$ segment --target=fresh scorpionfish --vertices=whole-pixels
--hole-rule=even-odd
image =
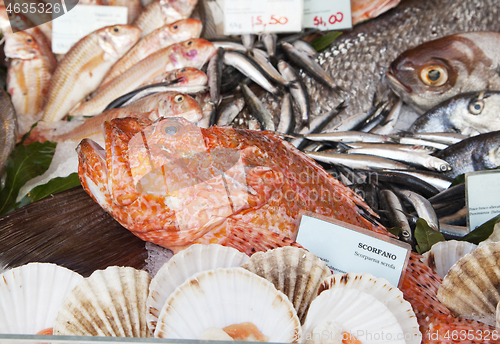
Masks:
[[[234,247],[248,254],[258,251],[293,244],[297,234],[301,210],[310,211],[389,235],[385,228],[370,218],[374,215],[360,197],[331,176],[322,168],[295,148],[272,133],[241,130],[225,127],[200,128],[183,118],[161,118],[156,121],[134,118],[115,119],[104,124],[105,150],[89,138],[82,140],[77,150],[79,154],[79,176],[84,189],[108,212],[126,228],[142,239],[178,251],[194,243],[215,243]]]

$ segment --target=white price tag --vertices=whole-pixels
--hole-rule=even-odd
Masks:
[[[351,4],[349,0],[304,0],[304,18],[303,20],[305,28],[316,28],[320,30],[335,30],[352,28]]]
[[[90,33],[106,26],[121,24],[127,24],[128,8],[119,6],[104,6],[78,5],[67,13],[53,20],[52,29],[52,51],[56,54],[66,54],[72,46],[81,39]]]
[[[324,261],[333,273],[345,273],[350,272],[357,273],[368,272],[377,277],[384,278],[394,286],[398,286],[403,272],[406,268],[411,249],[410,245],[383,235],[371,232],[365,229],[339,221],[311,214],[312,215],[302,215],[298,235],[295,241]]]
[[[482,171],[466,173],[466,199],[468,211],[468,227],[471,231],[496,216],[500,213],[500,170],[488,170],[486,171]]]
[[[274,32],[297,32],[302,30],[302,18],[303,0],[224,0],[224,31],[225,35],[251,33]]]

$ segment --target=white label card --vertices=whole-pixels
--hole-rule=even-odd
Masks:
[[[226,35],[251,33],[274,32],[298,32],[302,30],[302,22],[303,0],[224,0],[224,32]]]
[[[304,13],[303,17],[304,27],[309,28],[316,28],[320,30],[335,30],[352,28],[351,4],[350,0],[304,0]]]
[[[333,273],[345,273],[350,272],[357,273],[368,272],[377,277],[384,278],[394,286],[398,286],[402,273],[406,267],[411,249],[410,245],[343,222],[330,219],[326,220],[307,215],[302,215],[298,235],[295,241],[324,261]]]
[[[119,24],[127,24],[127,18],[128,8],[119,6],[104,6],[82,5],[78,5],[69,12],[53,20],[52,29],[52,51],[56,54],[64,54],[68,52],[71,47],[81,39],[90,33],[104,27]]]
[[[470,232],[500,213],[500,170],[492,170],[490,171],[482,171],[466,173],[466,199],[468,211],[468,224]]]

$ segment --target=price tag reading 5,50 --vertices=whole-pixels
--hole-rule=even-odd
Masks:
[[[301,31],[302,27],[302,0],[255,0],[251,1],[245,0],[225,0],[224,5],[224,31],[225,35],[236,34],[270,32],[288,32]]]
[[[352,22],[350,0],[304,0],[304,27],[312,27],[321,30],[334,30],[350,28],[352,27]]]

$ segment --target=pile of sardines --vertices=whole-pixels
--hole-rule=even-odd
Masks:
[[[1,139],[11,143],[2,145],[1,163],[13,148],[13,141],[29,133],[28,141],[47,140],[61,142],[102,135],[102,124],[114,118],[133,117],[154,119],[180,115],[204,128],[214,125],[273,131],[322,164],[344,183],[359,191],[388,225],[402,228],[403,239],[412,243],[412,225],[416,218],[425,218],[432,228],[456,237],[466,234],[463,184],[449,188],[453,178],[467,172],[498,167],[500,163],[500,93],[499,56],[494,49],[500,41],[500,24],[477,6],[472,9],[474,21],[463,18],[452,25],[447,20],[450,8],[445,1],[432,1],[432,6],[409,0],[381,16],[344,33],[319,54],[307,41],[323,34],[310,29],[294,35],[260,34],[237,37],[214,38],[212,20],[205,15],[206,2],[193,0],[153,1],[143,8],[139,0],[126,2],[103,0],[98,4],[128,6],[130,24],[105,27],[85,36],[64,55],[53,56],[51,49],[51,24],[33,27],[30,17],[19,14],[10,22],[4,7],[0,7],[0,26],[5,39],[4,53],[9,60],[7,87],[18,121],[18,132],[2,133]],[[458,4],[457,14],[471,8],[472,0]],[[7,111],[1,120],[13,123],[12,113]],[[412,20],[417,21],[416,28],[402,32],[399,27],[409,28]],[[10,25],[13,21],[21,31],[14,34]]]

